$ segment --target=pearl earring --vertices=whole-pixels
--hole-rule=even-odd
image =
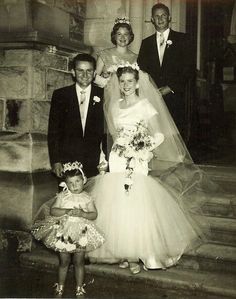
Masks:
[[[139,84],[136,84],[136,89],[140,88],[139,87]]]

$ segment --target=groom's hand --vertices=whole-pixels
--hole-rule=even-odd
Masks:
[[[106,161],[102,161],[97,167],[97,168],[99,172],[99,174],[105,174],[106,170],[107,172],[108,166],[108,162]]]
[[[170,93],[174,93],[169,86],[164,86],[160,88],[159,89],[159,90],[162,95],[163,96],[164,96]]]
[[[62,163],[58,162],[56,164],[55,162],[52,166],[52,171],[56,176],[60,178],[61,177],[62,177],[63,168]]]

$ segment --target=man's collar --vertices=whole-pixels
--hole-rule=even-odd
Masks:
[[[168,37],[170,32],[170,28],[168,28],[163,32],[162,32],[164,36],[167,41],[167,39]],[[161,32],[157,31],[156,30],[158,38],[159,36],[161,33]]]
[[[82,90],[87,93],[88,92],[92,91],[91,90],[91,84],[84,89],[81,88],[77,82],[76,83],[76,90],[79,92],[83,91]]]

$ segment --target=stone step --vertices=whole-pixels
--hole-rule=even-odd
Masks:
[[[183,269],[177,266],[166,270],[154,270],[146,271],[142,270],[138,275],[131,275],[128,269],[119,269],[117,265],[95,264],[91,264],[86,266],[86,272],[92,274],[95,278],[99,276],[104,278],[108,277],[117,279],[117,281],[134,281],[144,283],[148,283],[162,289],[175,290],[175,291],[179,290],[196,294],[205,294],[202,298],[210,298],[207,296],[217,296],[213,298],[236,298],[236,290],[235,281],[236,277],[235,273],[197,271],[193,271],[189,269]],[[28,253],[24,253],[20,255],[21,266],[32,267],[45,270],[56,271],[58,264],[58,259],[56,254],[44,249],[38,249]]]
[[[211,241],[225,245],[227,245],[236,246],[236,219],[220,217],[202,216],[203,217],[210,223],[211,231]]]
[[[210,243],[205,243],[195,250],[183,255],[178,264],[176,268],[189,269],[199,271],[224,272],[224,273],[231,272],[236,274],[236,247],[218,244]]]
[[[221,166],[203,165],[199,165],[200,168],[207,173],[210,178],[221,186],[224,191],[230,193],[236,194],[236,169],[235,167]]]
[[[236,194],[223,194],[220,196],[214,196],[216,197],[209,196],[209,200],[203,205],[202,209],[204,214],[207,215],[212,216],[216,216],[228,218],[235,218],[236,220]]]

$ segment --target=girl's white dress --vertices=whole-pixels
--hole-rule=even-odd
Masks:
[[[140,259],[146,267],[151,269],[164,268],[174,265],[185,251],[191,248],[199,238],[200,233],[199,228],[179,205],[175,196],[174,191],[167,187],[159,180],[148,175],[148,161],[140,161],[136,159],[132,176],[132,185],[128,193],[125,190],[127,159],[115,151],[116,145],[115,139],[109,158],[109,164],[110,172],[96,178],[96,182],[92,192],[98,212],[98,216],[96,223],[104,233],[106,238],[104,245],[89,254],[92,262],[104,262],[111,263],[126,259],[133,261]],[[140,121],[144,122],[148,127],[148,122],[157,112],[147,100],[143,99],[138,102],[134,105],[125,109],[118,109],[118,113],[114,117],[114,124],[117,129],[129,130],[135,127]]]
[[[68,253],[83,251],[88,252],[97,248],[103,244],[105,240],[104,235],[92,221],[81,217],[68,216],[67,214],[59,217],[49,215],[45,219],[36,221],[31,230],[34,237],[38,240],[40,240],[49,248],[59,252],[70,252]],[[56,200],[52,207],[66,209],[80,208],[87,212],[89,211],[89,205],[91,204],[92,198],[89,194],[83,191],[79,194],[72,194],[68,189],[67,191],[63,191],[56,195]]]

